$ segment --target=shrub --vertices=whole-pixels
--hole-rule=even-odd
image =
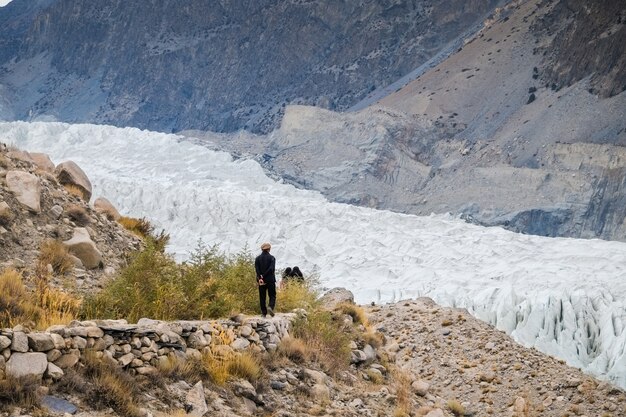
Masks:
[[[79,226],[85,226],[89,224],[91,220],[87,211],[84,207],[76,204],[72,204],[66,209],[66,213],[71,220],[75,222]]]
[[[155,234],[154,227],[145,217],[140,219],[122,216],[118,221],[123,227],[141,238],[145,240],[149,240],[159,251],[163,252],[170,238],[169,234],[166,234],[164,230],[162,230],[157,234]]]
[[[63,186],[64,188],[69,194],[79,198],[85,201],[87,201],[88,200],[87,195],[83,189],[73,184],[64,184]]]
[[[51,265],[53,270],[56,274],[63,274],[71,270],[74,266],[67,248],[63,243],[57,240],[47,240],[41,243],[38,262],[44,271],[47,264]]]
[[[455,416],[461,416],[465,414],[465,410],[463,406],[458,400],[452,399],[447,402],[447,406],[450,410]]]
[[[34,320],[37,316],[38,311],[30,301],[30,297],[22,281],[21,275],[16,270],[6,270],[0,276],[0,327],[12,327],[18,324]]]
[[[367,316],[364,309],[356,304],[347,303],[343,303],[336,308],[343,314],[350,315],[355,323],[360,323],[367,327],[369,325],[368,321]]]
[[[258,357],[248,352],[242,352],[244,353],[233,355],[227,359],[227,368],[229,375],[245,379],[252,383],[257,382],[261,375],[261,370],[260,361]]]
[[[0,327],[12,327],[18,324],[27,324],[36,329],[44,329],[54,324],[66,324],[75,319],[80,309],[81,300],[58,290],[49,288],[46,281],[40,280],[35,291],[28,291],[22,281],[21,275],[13,270],[8,270],[0,274]]]
[[[37,390],[40,385],[39,381],[33,378],[21,378],[17,379],[12,377],[8,377],[5,379],[0,379],[0,411],[9,412],[11,411],[11,407],[17,407],[29,409],[39,406],[40,399],[37,394]]]
[[[96,358],[93,352],[87,352],[82,359],[83,364],[82,373],[90,384],[87,393],[92,400],[92,405],[97,408],[106,408],[110,407],[120,415],[127,417],[136,417],[143,416],[136,404],[137,390],[137,385],[131,376],[116,366],[111,366]]]
[[[289,280],[278,290],[277,301],[277,310],[283,312],[290,312],[297,308],[302,308],[308,311],[318,308],[319,305],[317,287],[318,282],[315,278],[307,277],[306,281]]]
[[[306,361],[310,355],[309,350],[303,340],[297,338],[285,337],[281,342],[278,348],[278,353],[285,356],[291,360],[296,363],[302,363]]]
[[[340,321],[329,312],[316,310],[309,313],[308,317],[300,317],[294,321],[292,335],[301,339],[309,349],[313,360],[317,361],[326,371],[333,373],[346,368],[349,364],[350,358],[349,338]]]
[[[411,387],[410,389],[411,380],[410,376],[404,371],[400,369],[395,369],[392,375],[395,383],[397,399],[396,406],[394,413],[394,417],[407,417],[411,408]]]

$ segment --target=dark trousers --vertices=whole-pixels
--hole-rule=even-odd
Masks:
[[[276,286],[275,282],[268,283],[259,286],[259,293],[260,305],[263,316],[267,314],[266,299],[266,295],[269,295],[269,306],[274,310],[276,299]]]

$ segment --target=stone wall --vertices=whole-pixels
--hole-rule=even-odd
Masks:
[[[199,357],[202,353],[209,352],[221,356],[246,350],[257,352],[276,349],[281,339],[287,335],[296,314],[282,314],[270,319],[264,319],[256,317],[244,318],[239,317],[235,320],[189,321],[165,322],[142,318],[137,324],[129,324],[124,320],[102,320],[74,322],[66,326],[62,325],[52,326],[44,332],[31,332],[22,326],[0,330],[0,378],[13,377],[31,377],[56,380],[62,377],[65,370],[76,365],[87,351],[92,351],[99,358],[128,369],[131,373],[149,374],[155,371],[160,363],[172,358]]]

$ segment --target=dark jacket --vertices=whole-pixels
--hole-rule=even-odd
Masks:
[[[255,268],[257,277],[257,281],[262,275],[265,282],[270,283],[276,283],[275,272],[275,257],[273,256],[267,251],[263,251],[260,255],[256,257],[255,262]]]

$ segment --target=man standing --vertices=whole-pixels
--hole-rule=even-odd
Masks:
[[[268,312],[272,317],[275,315],[274,310],[276,299],[275,259],[270,253],[271,246],[270,243],[263,243],[261,246],[262,253],[256,257],[255,262],[256,277],[259,290],[260,305],[263,317],[266,317]],[[269,306],[266,307],[266,295],[269,295]]]

